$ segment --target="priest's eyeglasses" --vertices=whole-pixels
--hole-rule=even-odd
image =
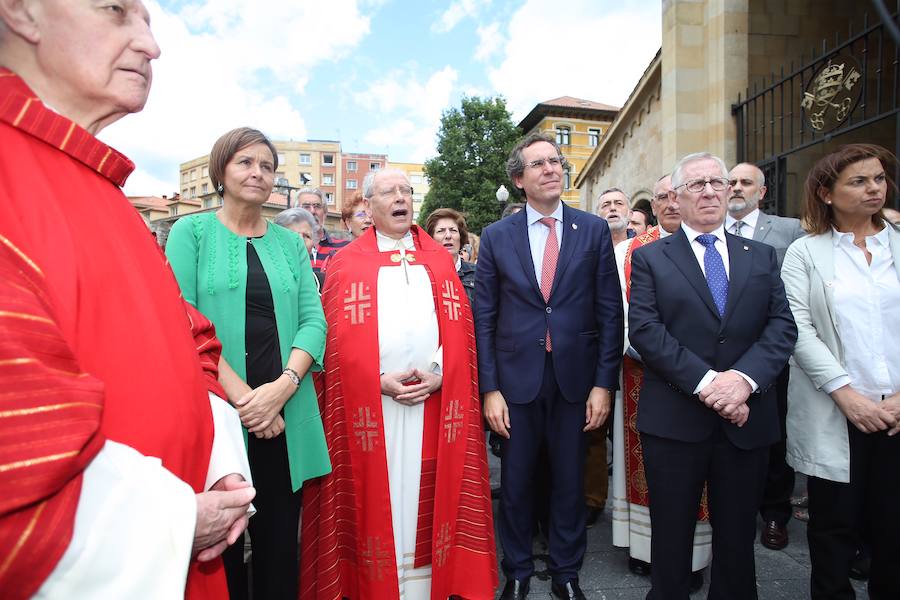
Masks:
[[[526,163],[526,167],[536,170],[544,169],[543,168],[546,163],[552,168],[554,168],[562,164],[563,158],[559,156],[552,157],[539,159]]]
[[[399,185],[390,189],[377,191],[376,194],[379,198],[387,200],[396,197],[398,193],[405,198],[411,197],[413,194],[413,187],[406,185]]]
[[[675,190],[684,187],[691,193],[699,193],[703,191],[708,183],[714,191],[724,191],[730,184],[729,179],[721,177],[707,177],[702,179],[693,179],[674,187]]]

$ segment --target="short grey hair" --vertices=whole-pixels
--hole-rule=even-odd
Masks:
[[[409,177],[407,173],[401,169],[391,168],[386,168],[373,171],[369,171],[364,178],[362,184],[362,194],[364,199],[368,199],[371,198],[374,192],[373,187],[375,179],[378,174],[393,173],[402,175],[407,181],[409,184]]]
[[[325,194],[317,187],[302,187],[297,191],[296,196],[299,205],[299,197],[304,194],[312,194],[317,196],[322,202],[323,206],[326,204]]]
[[[617,187],[613,187],[606,189],[600,193],[597,197],[598,202],[604,195],[609,193],[616,192],[621,193],[625,198],[627,206],[631,207],[631,200],[628,194],[621,189]]]
[[[279,213],[274,220],[276,224],[287,228],[300,223],[305,222],[311,226],[314,244],[318,244],[321,238],[321,227],[318,221],[312,213],[300,207],[294,207],[285,210]]]
[[[698,152],[689,154],[680,159],[676,164],[672,173],[672,186],[673,190],[682,184],[683,172],[685,166],[690,163],[702,160],[711,160],[717,163],[720,169],[722,176],[727,179],[730,178],[729,171],[726,165],[722,159],[708,152]]]
[[[515,185],[514,178],[522,175],[526,167],[523,156],[524,149],[538,142],[547,142],[553,146],[564,170],[569,166],[569,165],[554,137],[546,133],[538,132],[533,132],[521,139],[512,150],[506,164],[506,168],[507,174],[511,182]]]

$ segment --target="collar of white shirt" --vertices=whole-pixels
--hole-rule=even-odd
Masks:
[[[746,233],[749,232],[751,236],[755,230],[760,214],[760,210],[757,208],[743,218],[741,220],[747,229],[742,228],[742,231]],[[737,220],[729,214],[726,214],[725,227],[730,233],[734,233],[734,224]]]
[[[407,250],[414,250],[414,245],[413,238],[411,232],[409,231],[401,238],[399,240],[388,236],[381,233],[376,230],[376,237],[379,251],[381,252],[399,249],[401,246]]]
[[[544,215],[540,213],[529,204],[526,204],[525,211],[526,209],[526,216],[528,227],[536,223],[541,219],[545,217],[553,217],[560,223],[562,223],[563,217],[563,211],[562,202],[559,201],[555,210],[549,215]]]
[[[841,232],[832,227],[832,240],[834,247],[838,247],[843,243],[849,246],[854,246],[855,236],[852,232]],[[890,225],[885,223],[883,229],[873,236],[867,236],[867,242],[870,238],[883,247],[887,248],[890,246],[889,231]]]
[[[682,222],[681,226],[685,233],[690,243],[692,243],[699,236],[703,234],[695,230],[690,227],[683,222]],[[713,234],[718,240],[724,244],[726,243],[724,226],[720,224],[717,228],[709,233]]]

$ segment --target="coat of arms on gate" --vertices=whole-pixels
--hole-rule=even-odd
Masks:
[[[805,110],[810,128],[820,132],[832,130],[841,124],[849,117],[860,97],[862,86],[859,82],[862,75],[858,62],[850,56],[838,56],[831,59],[822,67],[808,85],[801,102],[801,107]]]

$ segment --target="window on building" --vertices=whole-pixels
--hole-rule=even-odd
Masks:
[[[299,156],[299,164],[303,165],[307,165],[311,164],[311,155],[307,153],[301,153]]]
[[[195,181],[197,178],[197,173],[196,169],[192,169],[191,172],[191,181]]]
[[[370,171],[376,171],[381,169],[381,163],[377,162],[371,162],[369,166]]]
[[[357,165],[357,161],[347,161],[347,171],[350,172],[356,172],[358,169]]]
[[[589,146],[594,147],[598,146],[600,138],[602,133],[600,129],[594,128],[589,128],[588,131]]]
[[[181,195],[184,197],[187,197],[189,192],[188,188],[184,188]]]
[[[172,216],[177,216],[178,214],[178,205],[176,204],[170,207],[169,211],[169,215]]]
[[[286,164],[286,158],[284,154],[282,153],[278,153],[277,156],[277,160],[279,165],[283,165]]]
[[[556,128],[556,140],[558,145],[570,145],[570,129],[571,128],[567,127],[560,126]]]
[[[206,178],[207,177],[209,176],[209,170],[208,166],[204,166],[202,169],[202,177]]]
[[[410,178],[410,183],[414,185],[417,184],[421,184],[422,182],[422,176],[420,175],[411,175]]]
[[[207,183],[203,183],[201,187],[201,193],[202,195],[206,195],[209,192],[208,185]]]
[[[564,170],[564,190],[570,190],[571,184],[571,175],[570,168],[566,167]]]
[[[330,206],[334,205],[335,203],[334,197],[334,193],[328,192],[325,193],[326,204]]]
[[[323,164],[328,165],[334,165],[334,154],[323,154],[322,159]]]
[[[193,185],[190,189],[190,198],[195,198],[196,196],[196,187],[194,186]]]
[[[353,190],[357,189],[357,180],[355,179],[348,179],[346,182],[346,189],[353,189]]]
[[[183,183],[187,183],[189,180],[190,175],[188,171],[186,171],[182,173],[182,181]]]
[[[209,208],[215,206],[215,198],[204,198],[202,204],[204,209]]]
[[[323,174],[322,177],[322,185],[324,185],[329,186],[334,185],[334,175],[332,174]]]

